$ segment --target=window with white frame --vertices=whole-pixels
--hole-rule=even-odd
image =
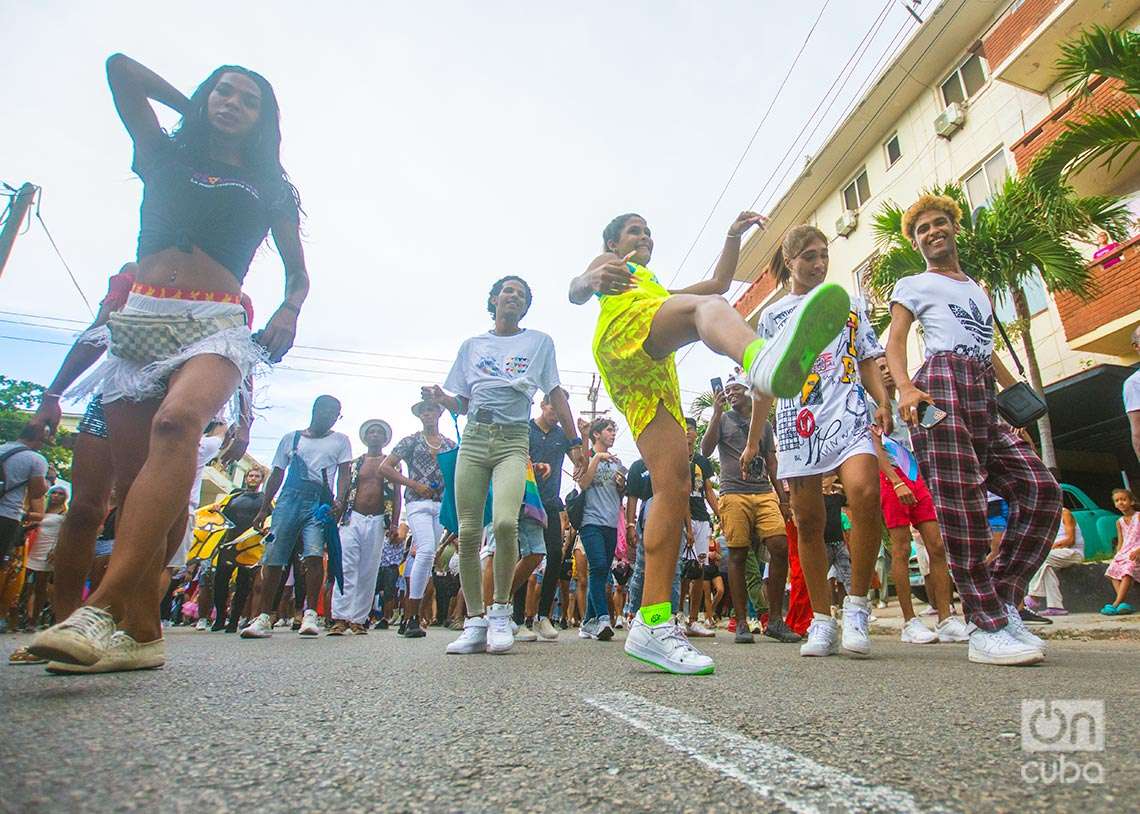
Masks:
[[[948,105],[952,103],[963,103],[977,94],[985,84],[987,77],[985,63],[978,54],[971,54],[958,68],[945,79],[941,85],[941,91],[944,103]]]
[[[843,205],[845,209],[855,211],[870,199],[871,195],[866,169],[864,167],[857,175],[842,191]]]
[[[999,149],[972,172],[963,178],[963,186],[972,211],[980,206],[986,206],[1003,184],[1008,172],[1004,149]]]
[[[901,156],[901,148],[898,134],[895,133],[885,142],[884,147],[888,168],[892,166],[898,161]]]

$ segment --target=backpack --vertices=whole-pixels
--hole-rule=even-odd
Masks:
[[[575,489],[566,495],[565,506],[569,522],[574,529],[579,530],[583,522],[585,506],[585,497],[584,492]]]
[[[5,465],[8,459],[22,452],[33,450],[23,445],[17,445],[17,446],[3,453],[0,457],[0,497],[25,485],[28,481],[24,480],[14,484],[7,481]]]

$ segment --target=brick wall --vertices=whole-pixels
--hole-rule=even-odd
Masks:
[[[1055,298],[1067,339],[1071,341],[1112,321],[1140,311],[1140,234],[1123,243],[1115,252],[1101,258],[1089,267],[1093,270],[1096,293],[1092,299],[1086,302],[1072,294],[1058,293]],[[1115,258],[1119,258],[1119,262],[1106,269],[1103,264]]]
[[[984,54],[992,69],[997,68],[1049,15],[1062,0],[1024,0],[1021,6],[998,22],[983,42]]]
[[[735,301],[734,306],[743,317],[748,318],[749,314],[776,288],[775,279],[769,274],[764,273],[754,280],[739,298]]]
[[[1062,103],[1046,117],[1031,128],[1016,142],[1011,147],[1019,172],[1025,172],[1036,155],[1066,129],[1069,122],[1079,122],[1088,111],[1104,112],[1136,108],[1136,101],[1122,90],[1123,85],[1119,80],[1096,77],[1090,84],[1091,95],[1087,97],[1073,97]]]

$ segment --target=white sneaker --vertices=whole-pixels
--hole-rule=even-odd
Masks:
[[[799,655],[807,657],[818,657],[829,656],[837,654],[839,649],[839,636],[838,625],[834,619],[821,620],[814,618],[807,632],[807,639],[801,646]]]
[[[487,648],[487,631],[488,623],[486,617],[481,616],[477,617],[470,617],[465,620],[462,635],[447,645],[446,654],[471,654],[485,652]]]
[[[578,637],[582,639],[598,639],[597,630],[598,628],[597,619],[589,619],[581,622],[578,631]]]
[[[916,616],[907,621],[902,630],[901,639],[902,643],[917,644],[927,644],[939,642],[939,635],[930,629]]]
[[[486,652],[496,654],[502,654],[511,650],[514,642],[514,637],[511,631],[511,614],[514,606],[504,603],[497,603],[492,605],[487,613]]]
[[[843,619],[842,646],[844,650],[861,655],[866,655],[870,653],[871,644],[868,631],[869,605],[865,599],[860,601],[857,597],[846,596],[843,603]]]
[[[195,631],[208,631],[210,626],[208,619],[203,617],[199,618],[195,626]]]
[[[539,617],[534,624],[534,629],[540,641],[555,641],[558,639],[559,631],[551,622],[547,617]]]
[[[970,632],[968,627],[963,620],[955,616],[950,616],[936,625],[936,631],[939,641],[943,643],[957,643],[969,641]]]
[[[65,620],[37,634],[28,646],[29,651],[35,655],[52,661],[93,666],[101,659],[110,643],[110,639],[116,628],[114,620],[110,613],[103,609],[90,606],[81,606]]]
[[[1046,645],[1045,641],[1031,632],[1021,618],[1018,609],[1012,605],[1006,605],[1005,609],[1008,622],[1007,626],[1011,635],[1017,640],[1044,653]]]
[[[981,629],[975,629],[969,636],[968,658],[970,662],[986,664],[1005,665],[1025,665],[1037,663],[1044,659],[1044,652],[1015,638],[1008,626],[992,633]]]
[[[833,283],[823,283],[810,291],[799,307],[775,337],[767,341],[753,361],[747,377],[753,391],[759,395],[789,398],[800,391],[821,351],[833,342],[846,323],[850,310],[850,297],[842,287]]]
[[[709,629],[699,622],[692,622],[686,626],[685,631],[688,636],[699,637],[715,637],[715,632]]]
[[[165,640],[161,638],[141,644],[122,631],[116,631],[112,635],[102,658],[93,665],[77,665],[54,661],[50,662],[46,665],[47,672],[58,674],[88,674],[161,668],[165,662]]]
[[[298,631],[299,636],[314,637],[319,635],[320,631],[320,627],[317,612],[311,609],[307,609],[304,613],[301,625]]]
[[[619,614],[615,619],[613,625],[615,629],[619,630],[624,628],[624,620],[623,616]]]
[[[525,642],[533,642],[538,640],[538,635],[534,630],[523,625],[517,625],[512,622],[513,635],[514,641]]]
[[[603,615],[598,618],[596,626],[596,638],[601,641],[608,641],[612,639],[614,635],[614,630],[610,622],[610,617],[607,615]]]
[[[647,626],[638,614],[631,623],[624,647],[626,654],[633,658],[673,674],[694,675],[708,675],[714,673],[714,662],[712,658],[701,653],[688,642],[681,627],[671,620],[653,627]]]
[[[246,639],[259,638],[270,638],[272,635],[272,626],[270,620],[270,615],[266,613],[262,613],[253,619],[250,625],[242,629],[239,636]]]

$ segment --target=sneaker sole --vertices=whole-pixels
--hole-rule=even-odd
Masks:
[[[28,646],[28,650],[34,655],[49,662],[57,662],[85,666],[91,666],[97,663],[101,657],[101,652],[85,641],[69,636],[51,635],[51,631],[46,631],[37,636],[37,640]]]
[[[58,675],[79,675],[162,669],[165,664],[165,659],[160,660],[149,663],[129,664],[124,664],[109,666],[102,666],[98,663],[89,666],[68,664],[57,662],[50,662],[45,669],[50,673]]]
[[[774,395],[781,398],[789,398],[799,393],[820,353],[835,339],[846,323],[850,313],[850,297],[842,287],[836,284],[826,283],[820,285],[810,293],[795,314],[793,323],[784,329],[793,332],[781,357],[772,370],[771,385]]]
[[[614,635],[613,629],[607,626],[600,631],[595,638],[600,641],[610,641]]]
[[[505,646],[494,646],[488,643],[486,647],[486,652],[495,655],[501,655],[509,653],[513,648],[514,641]]]
[[[997,665],[998,666],[1026,666],[1036,664],[1042,662],[1045,658],[1044,653],[1037,651],[1032,654],[1013,655],[1001,657],[986,656],[972,652],[968,652],[968,660],[972,663]]]
[[[299,636],[307,638],[315,638],[319,636],[320,632],[319,630],[315,630],[309,631],[301,630],[297,632]]]
[[[845,644],[841,645],[843,651],[844,651],[850,655],[859,656],[869,656],[871,651],[869,642],[866,646],[861,645],[858,647],[852,647]]]
[[[271,638],[272,634],[271,632],[261,633],[253,633],[242,630],[239,635],[243,639],[266,639]]]
[[[674,669],[667,665],[658,662],[648,657],[642,656],[627,649],[623,652],[629,657],[637,661],[673,675],[682,675],[686,676],[697,675],[710,675],[714,674],[715,668],[715,664],[693,671],[687,671]]]

